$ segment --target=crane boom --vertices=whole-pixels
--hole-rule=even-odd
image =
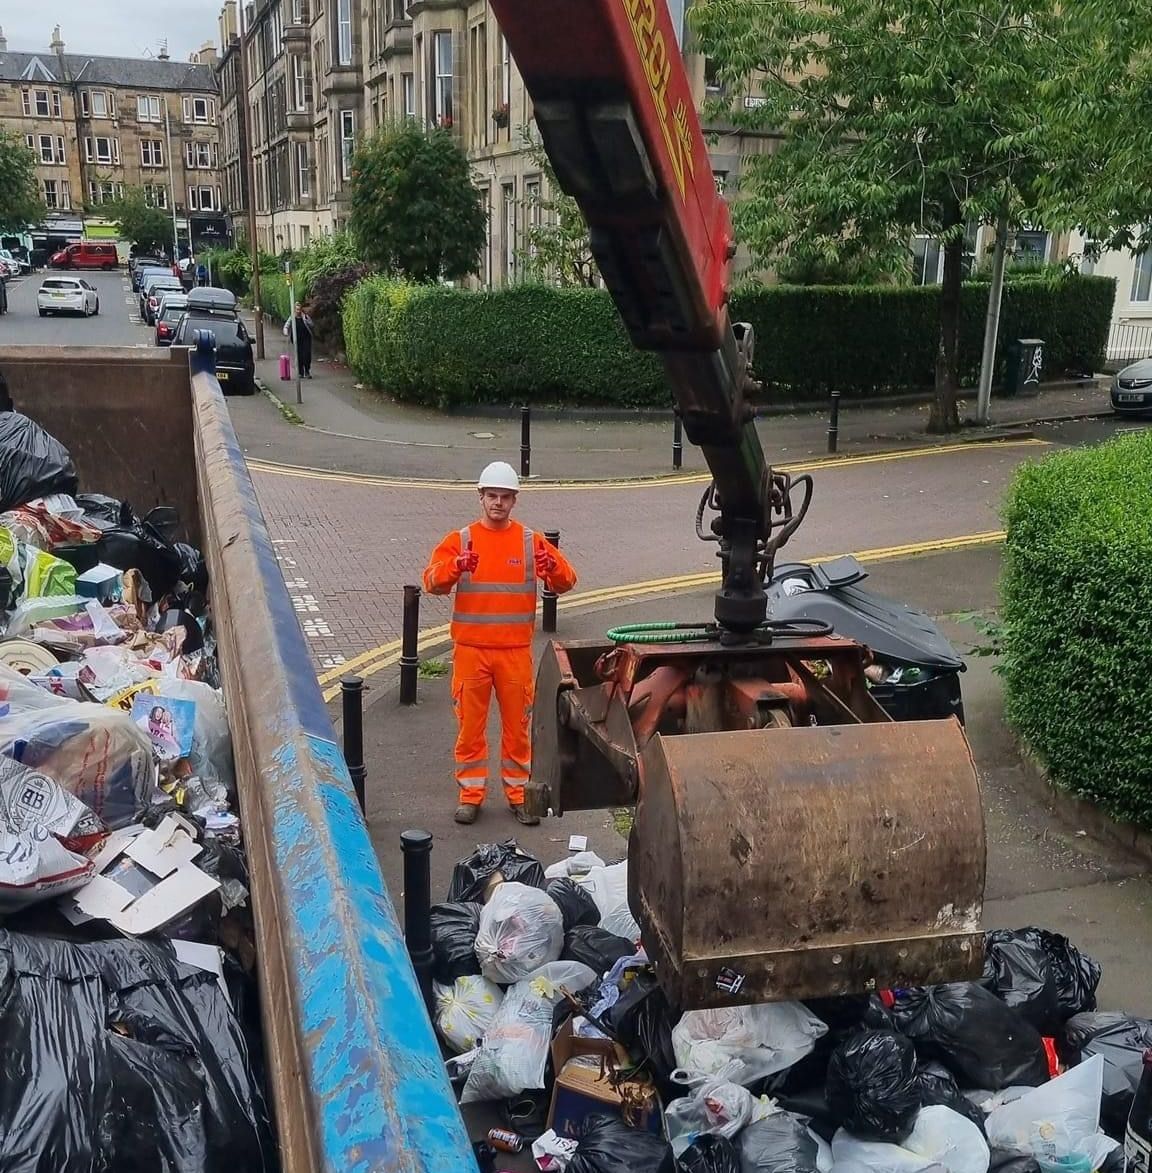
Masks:
[[[635,346],[660,356],[688,439],[701,448],[714,480],[712,537],[719,542],[724,576],[714,610],[719,627],[732,638],[752,632],[765,621],[766,603],[763,581],[774,554],[803,518],[792,514],[789,478],[768,468],[748,397],[754,341],[750,326],[730,323],[727,305],[730,269],[735,247],[728,207],[718,192],[670,14],[662,0],[494,0],[491,4],[531,98],[542,142],[562,189],[576,200],[587,223],[593,255]]]

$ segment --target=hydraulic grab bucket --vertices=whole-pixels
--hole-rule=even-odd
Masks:
[[[545,653],[538,676],[533,777],[528,800],[539,812],[636,804],[629,854],[630,904],[666,992],[683,1009],[832,995],[973,978],[981,971],[985,840],[979,782],[963,730],[956,720],[894,723],[868,694],[863,671],[867,652],[849,640],[822,638],[781,638],[770,644],[730,647],[715,643],[637,647],[588,642],[552,643]]]

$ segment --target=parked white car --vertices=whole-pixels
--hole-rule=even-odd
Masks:
[[[41,317],[62,312],[78,313],[88,316],[99,314],[99,297],[95,288],[83,278],[60,276],[51,276],[43,281],[37,293],[37,304],[38,312]]]
[[[13,270],[12,275],[19,275],[23,273],[31,272],[31,266],[29,262],[14,254],[9,249],[0,249],[0,261],[7,263],[8,267]]]

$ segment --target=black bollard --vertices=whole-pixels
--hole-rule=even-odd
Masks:
[[[542,630],[547,633],[555,633],[557,629],[557,594],[545,587],[542,593]],[[544,538],[554,547],[558,548],[560,543],[560,532],[556,530],[544,531]]]
[[[678,412],[674,417],[674,430],[672,450],[672,463],[675,470],[681,469],[683,453],[682,420]]]
[[[530,438],[531,414],[529,406],[522,406],[521,411],[520,477],[526,478],[530,476],[531,447]]]
[[[420,588],[414,585],[405,585],[403,589],[402,652],[400,659],[400,704],[405,705],[415,705],[417,698],[417,686],[419,662],[418,649]]]
[[[363,738],[363,700],[364,684],[360,677],[353,676],[344,678],[341,683],[341,691],[343,722],[343,739],[344,755],[358,803],[362,813],[366,811],[365,800],[366,767],[364,761]]]
[[[432,982],[432,970],[433,960],[430,913],[431,903],[430,858],[433,837],[428,831],[408,830],[401,833],[401,847],[403,856],[404,912],[404,933],[407,950],[429,1013],[433,1011]]]
[[[833,454],[837,452],[838,446],[838,422],[840,399],[840,390],[834,387],[831,392],[831,401],[829,422],[827,434],[827,452]]]

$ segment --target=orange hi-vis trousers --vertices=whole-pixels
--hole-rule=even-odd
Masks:
[[[455,770],[461,804],[481,804],[485,798],[488,767],[487,725],[491,698],[495,691],[501,721],[501,775],[508,804],[518,805],[524,802],[524,786],[530,771],[530,720],[533,695],[532,647],[488,648],[468,646],[456,643],[453,655],[452,697],[459,727],[455,750]]]

